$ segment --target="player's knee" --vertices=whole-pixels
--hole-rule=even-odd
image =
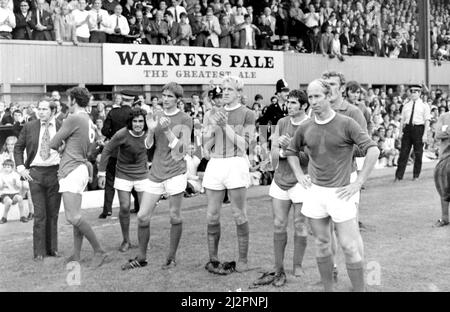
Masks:
[[[218,224],[220,221],[220,216],[219,211],[208,211],[207,214],[207,223],[211,225]]]
[[[284,218],[278,218],[277,216],[274,220],[274,232],[277,233],[283,233],[287,231],[287,220],[282,219]]]
[[[130,216],[130,213],[129,208],[122,208],[121,206],[119,213],[119,217],[122,218],[126,218]]]
[[[77,214],[73,215],[71,214],[67,214],[66,217],[67,221],[72,225],[78,227],[80,225],[82,217],[81,214]]]
[[[233,216],[236,224],[239,225],[243,224],[247,222],[248,222],[247,214],[245,209],[241,209],[235,208],[233,211]]]
[[[12,200],[8,197],[5,197],[3,200],[3,204],[9,206],[12,204]]]
[[[141,227],[148,227],[150,224],[151,216],[147,214],[139,214],[139,212],[137,218],[138,222],[138,226]]]
[[[298,236],[304,236],[304,237],[308,236],[308,228],[306,222],[301,222],[295,221],[294,223],[294,227],[295,235]]]
[[[354,240],[349,240],[341,241],[341,243],[342,249],[346,257],[350,257],[351,258],[358,254],[358,243],[356,239]]]
[[[319,236],[315,238],[315,242],[317,253],[321,256],[326,256],[330,254],[331,254],[331,248],[330,239],[327,237],[323,236]]]

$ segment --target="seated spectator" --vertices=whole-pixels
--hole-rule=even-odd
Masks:
[[[89,26],[90,34],[89,41],[93,43],[105,43],[107,40],[107,30],[109,27],[108,23],[109,15],[107,11],[101,8],[101,0],[94,0],[93,5],[89,13],[90,18],[89,19]]]
[[[196,149],[195,144],[191,143],[188,148],[188,152],[185,157],[186,163],[187,186],[185,193],[185,197],[191,197],[197,194],[201,191],[202,187],[200,178],[197,172],[198,168],[200,164],[200,160],[195,154]]]
[[[397,166],[397,163],[399,154],[399,150],[395,148],[395,139],[393,134],[393,130],[389,129],[386,132],[386,136],[383,143],[383,149],[382,153],[384,154],[387,159],[387,166],[389,167],[393,166]]]
[[[3,224],[7,222],[7,217],[10,209],[12,205],[17,204],[19,209],[20,217],[20,221],[25,223],[29,221],[28,220],[25,215],[22,196],[20,195],[21,187],[20,175],[14,170],[14,162],[10,159],[8,159],[3,162],[3,170],[0,174],[0,190],[1,194],[0,199],[4,206],[4,211],[3,216],[0,221],[0,224]]]
[[[124,43],[126,39],[126,35],[128,35],[130,31],[129,25],[127,20],[122,14],[122,5],[116,5],[114,12],[114,14],[109,17],[107,32],[108,34],[107,41],[110,43]]]
[[[90,17],[89,13],[86,9],[86,0],[78,0],[78,8],[74,9],[71,13],[74,19],[75,23],[77,40],[78,42],[87,43],[89,42],[90,34],[89,25],[89,21]]]
[[[20,1],[20,12],[16,13],[15,16],[16,26],[13,31],[12,35],[13,39],[22,40],[31,40],[32,38],[31,18],[31,14],[30,7],[27,1]]]
[[[16,26],[16,18],[14,14],[12,9],[8,6],[8,1],[4,0],[0,0],[0,39],[12,39],[12,34],[13,30]]]
[[[341,47],[340,43],[339,34],[338,32],[334,32],[333,35],[333,39],[331,45],[330,57],[332,58],[337,57],[341,62],[345,61],[345,59],[341,53]]]
[[[54,30],[53,21],[51,14],[44,9],[45,0],[36,0],[36,10],[32,12],[30,24],[33,30],[32,35],[32,40],[50,41],[54,41],[53,30]]]
[[[74,45],[78,45],[78,42],[76,32],[76,24],[74,18],[74,16],[70,14],[68,3],[64,3],[61,8],[61,12],[55,16],[54,26],[55,30],[55,34],[56,40],[58,44],[62,44],[64,42],[73,42]]]

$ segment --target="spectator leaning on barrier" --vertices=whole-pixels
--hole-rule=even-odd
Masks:
[[[125,36],[129,34],[130,30],[128,22],[122,14],[122,5],[116,5],[113,15],[110,15],[108,23],[109,25],[107,32],[109,34],[107,39],[109,43],[125,43]]]
[[[51,14],[44,10],[44,6],[45,0],[37,0],[37,6],[36,10],[32,14],[30,23],[33,30],[32,37],[33,40],[49,41],[53,41],[53,31],[54,27],[53,24],[53,20]]]
[[[16,26],[16,20],[13,11],[9,8],[8,7],[8,1],[6,0],[0,0],[0,39],[12,39],[12,34],[13,30]]]
[[[55,37],[58,44],[62,44],[62,42],[73,42],[74,45],[78,45],[78,42],[76,34],[76,24],[74,18],[72,14],[70,14],[70,9],[67,3],[64,3],[61,8],[61,12],[55,16],[54,26],[55,32]]]
[[[24,40],[32,40],[32,31],[30,21],[31,23],[31,14],[30,7],[27,1],[20,1],[20,11],[15,14],[16,26],[13,31],[13,39]]]
[[[89,40],[93,43],[104,43],[107,41],[106,32],[109,27],[108,23],[109,15],[107,11],[101,8],[101,0],[94,0],[92,8],[89,12],[89,24],[90,35]]]
[[[89,17],[90,19],[89,11],[86,10],[86,0],[78,0],[78,8],[74,9],[71,13],[74,19],[75,23],[76,30],[76,34],[78,42],[87,43],[89,42],[90,35],[89,24]]]

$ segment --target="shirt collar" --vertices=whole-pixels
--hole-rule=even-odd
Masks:
[[[164,112],[165,115],[168,116],[174,116],[180,112],[180,109],[178,109],[174,112],[169,114],[169,113]]]
[[[55,117],[52,117],[48,122],[48,123],[50,126],[55,125]],[[41,119],[41,126],[45,126],[45,121],[44,123]]]
[[[232,111],[237,109],[243,105],[240,103],[236,103],[238,104],[233,105],[235,106],[229,107],[224,106],[224,109],[227,111]]]
[[[334,119],[337,114],[335,111],[332,111],[332,114],[328,119],[324,120],[319,120],[318,121],[317,116],[314,116],[316,124],[323,125],[328,123],[332,120]]]

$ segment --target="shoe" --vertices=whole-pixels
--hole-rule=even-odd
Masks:
[[[7,223],[7,219],[3,217],[0,219],[0,224],[2,224]]]
[[[64,260],[64,264],[67,264],[71,262],[80,262],[81,260],[80,258],[76,257],[73,255],[72,255],[68,257]]]
[[[252,283],[253,286],[262,286],[272,284],[274,281],[276,276],[276,272],[272,271],[274,272],[264,272],[257,280]]]
[[[205,270],[206,270],[211,273],[216,274],[220,273],[219,272],[220,262],[216,260],[210,260],[205,266]]]
[[[128,242],[122,242],[120,247],[119,250],[121,252],[125,252],[127,251],[131,248],[131,244]]]
[[[173,259],[168,259],[165,264],[163,264],[161,268],[164,270],[172,269],[173,268],[177,266],[175,265],[177,265],[175,260]]]
[[[28,220],[32,220],[34,218],[34,214],[33,213],[29,213],[28,217],[27,218]]]
[[[224,200],[223,203],[224,204],[230,204],[231,203],[229,199],[228,200]]]
[[[249,271],[248,263],[246,262],[238,261],[236,264],[235,268],[236,272],[242,273],[243,272]]]
[[[402,180],[398,178],[395,178],[393,182],[396,183],[400,182]]]
[[[441,219],[440,219],[432,226],[435,227],[443,227],[449,225],[449,221],[445,221]]]
[[[63,256],[62,254],[56,251],[53,251],[46,254],[51,257],[59,258]]]
[[[106,219],[107,218],[107,214],[103,213],[101,213],[98,218],[101,219]]]
[[[107,262],[109,255],[105,252],[101,253],[95,253],[93,258],[91,262],[91,267],[96,268],[100,267],[102,265],[106,262]]]
[[[122,270],[129,270],[137,268],[141,268],[147,266],[148,262],[146,260],[140,261],[139,261],[137,257],[135,259],[131,259],[125,264],[121,266]]]
[[[302,277],[306,274],[305,273],[303,269],[302,266],[296,265],[293,270],[293,275],[296,277]]]
[[[44,260],[44,256],[42,255],[37,255],[39,256],[35,256],[33,260],[36,262],[42,262]]]
[[[277,287],[281,287],[285,285],[287,280],[286,275],[284,271],[282,271],[277,273],[276,273],[275,277],[272,283],[273,286]]]
[[[20,217],[20,222],[25,223],[29,222],[27,221],[29,220],[25,217]]]

